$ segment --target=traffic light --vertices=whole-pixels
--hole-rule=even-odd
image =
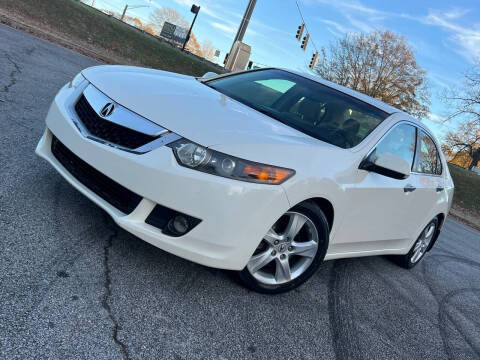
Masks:
[[[312,56],[312,58],[310,62],[309,68],[312,70],[313,70],[317,62],[319,54],[317,50]]]
[[[304,31],[305,23],[302,22],[302,23],[298,28],[296,36],[296,38],[299,42],[302,37],[303,31]]]
[[[226,53],[223,63],[225,66],[226,64],[228,59],[229,53]]]
[[[253,61],[249,61],[247,66],[247,70],[251,70],[253,67]]]
[[[306,33],[306,34],[303,39],[302,41],[301,48],[301,49],[305,51],[310,36],[309,33]]]

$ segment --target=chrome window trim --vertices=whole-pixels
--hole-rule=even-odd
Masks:
[[[442,177],[443,177],[443,172],[440,175],[436,174],[421,173],[419,172],[411,171],[411,174],[425,176]],[[442,165],[442,170],[443,170],[443,166]]]
[[[175,141],[182,137],[134,113],[113,101],[100,92],[104,99],[115,104],[117,107],[121,108],[130,113],[130,119],[134,118],[131,115],[134,115],[136,119],[140,119],[143,124],[139,126],[125,125],[123,119],[119,120],[116,117],[114,122],[120,125],[139,132],[152,136],[159,136],[158,138],[142,146],[135,149],[128,148],[107,141],[90,134],[77,115],[74,107],[81,96],[84,95],[86,89],[93,87],[95,90],[99,91],[85,79],[75,90],[68,99],[66,107],[67,111],[73,123],[81,134],[86,138],[94,141],[120,150],[139,155],[146,153]],[[121,110],[120,114],[125,114],[125,112]],[[111,121],[112,120],[102,117],[103,119]],[[89,93],[91,99],[93,92]],[[98,113],[99,110],[93,109]],[[148,121],[149,125],[145,125]]]

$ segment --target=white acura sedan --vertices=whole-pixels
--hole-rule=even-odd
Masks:
[[[415,266],[435,243],[452,201],[453,185],[444,157],[434,136],[424,125],[404,112],[369,97],[313,76],[274,68],[199,78],[143,68],[117,66],[99,66],[84,70],[58,92],[47,115],[45,132],[35,152],[47,160],[72,185],[106,211],[118,225],[151,244],[181,257],[207,266],[238,271],[246,286],[258,292],[277,293],[293,289],[311,277],[324,260],[375,255],[392,255],[406,269]]]

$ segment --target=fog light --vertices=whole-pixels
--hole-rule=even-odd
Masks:
[[[201,220],[191,216],[165,207],[161,205],[157,204],[146,219],[145,223],[153,226],[161,230],[163,234],[174,237],[177,237],[185,235],[199,224]]]
[[[178,215],[170,222],[171,230],[181,235],[187,232],[189,228],[189,224],[187,219],[183,216],[182,215]]]

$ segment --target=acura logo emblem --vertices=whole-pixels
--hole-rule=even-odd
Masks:
[[[107,117],[111,115],[114,112],[115,106],[113,103],[107,103],[102,109],[100,112],[100,113],[103,117]]]

